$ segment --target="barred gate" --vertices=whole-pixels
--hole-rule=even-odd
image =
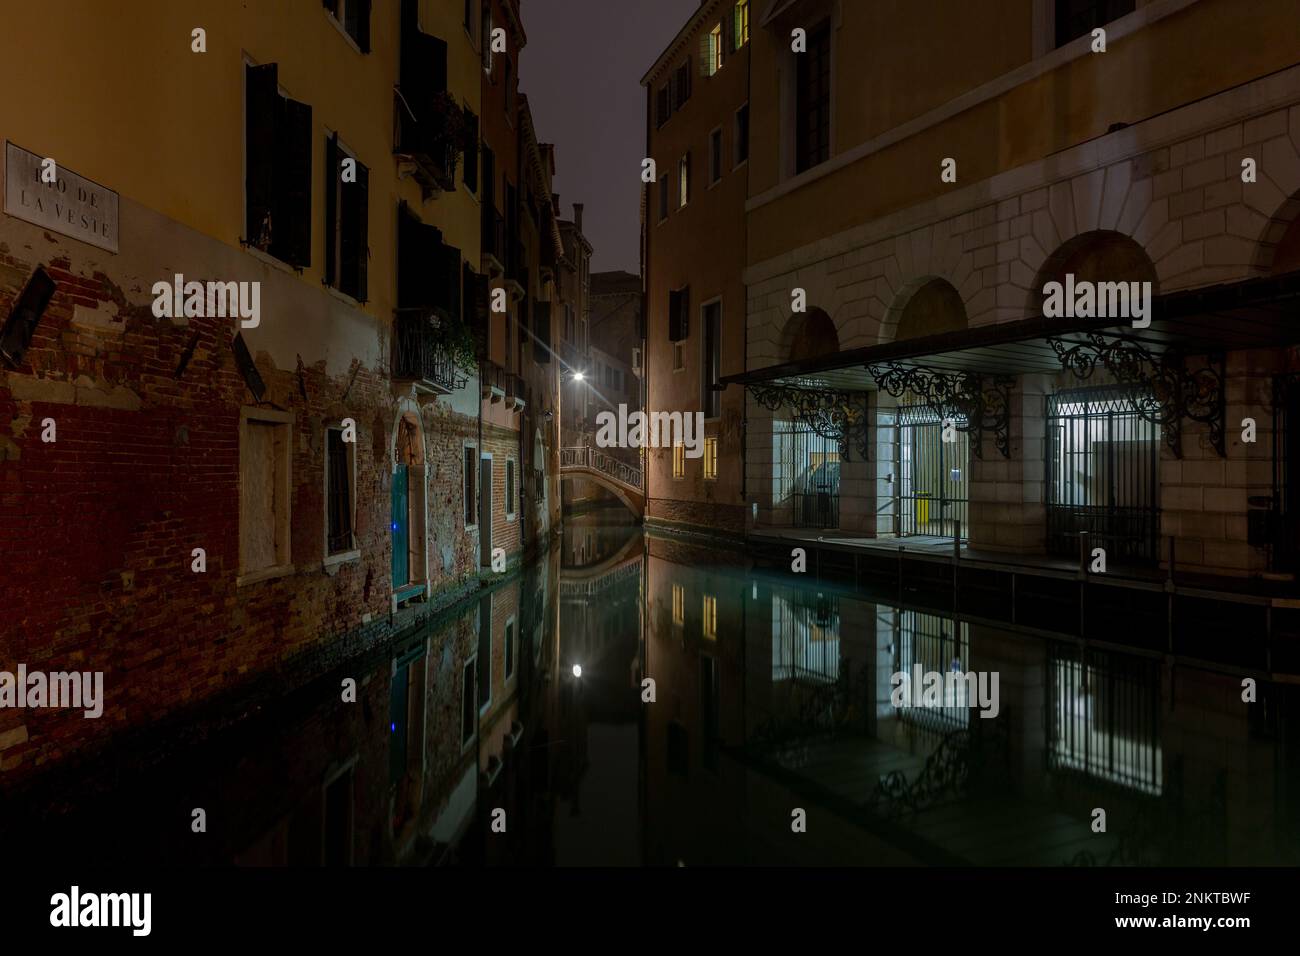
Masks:
[[[963,538],[967,537],[969,492],[969,435],[959,427],[965,424],[963,420],[954,420],[953,441],[943,442],[943,421],[928,405],[901,405],[897,410],[896,462],[898,478],[896,517],[896,533],[901,536],[918,535],[952,536],[959,521]]]
[[[903,673],[908,681],[912,680],[914,667],[919,667],[923,674],[931,672],[945,675],[954,670],[964,674],[970,670],[969,624],[938,615],[900,608],[897,612],[899,629],[894,656],[894,673]],[[941,706],[917,706],[921,702],[913,700],[912,707],[897,708],[898,719],[926,730],[944,733],[970,726],[970,708],[975,702],[964,698],[950,699],[945,692]]]
[[[824,438],[802,423],[778,423],[774,433],[776,461],[780,463],[780,500],[791,503],[792,526],[833,529],[839,526],[840,446],[837,441]]]
[[[1290,448],[1300,448],[1300,376],[1292,374],[1274,378],[1273,465],[1273,487],[1271,525],[1266,534],[1259,536],[1261,544],[1267,542],[1272,547],[1271,566],[1274,571],[1295,571],[1300,568],[1300,469],[1290,467]]]
[[[1120,385],[1065,391],[1047,398],[1046,422],[1047,444],[1047,549],[1052,554],[1074,557],[1079,554],[1080,536],[1088,533],[1090,546],[1103,546],[1109,559],[1149,563],[1158,560],[1160,427],[1136,414],[1133,391]]]

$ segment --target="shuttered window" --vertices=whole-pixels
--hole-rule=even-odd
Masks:
[[[666,84],[659,88],[656,97],[656,117],[657,127],[662,127],[668,120],[671,114],[670,86]]]
[[[310,106],[279,95],[277,64],[246,67],[246,243],[298,268],[310,266],[311,174],[312,111]]]
[[[370,32],[371,0],[323,0],[323,6],[340,24],[349,37],[353,39],[363,53],[370,53]]]
[[[466,107],[464,111],[466,126],[466,136],[464,154],[464,183],[473,193],[477,193],[479,186],[479,145],[480,127],[478,115]]]
[[[348,446],[343,440],[343,430],[331,427],[327,432],[326,455],[326,482],[328,529],[327,534],[327,554],[331,555],[353,550],[352,493],[352,472]]]

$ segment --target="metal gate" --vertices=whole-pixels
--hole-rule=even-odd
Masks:
[[[1088,548],[1103,547],[1110,561],[1153,562],[1158,560],[1160,427],[1136,414],[1132,391],[1119,385],[1062,392],[1047,399],[1047,546],[1050,553],[1074,557],[1079,553],[1081,535],[1088,534]]]
[[[838,441],[824,438],[800,423],[778,423],[774,433],[777,460],[780,464],[780,500],[790,502],[793,527],[837,528],[839,523],[840,449]]]
[[[926,405],[904,405],[897,409],[898,434],[896,460],[898,479],[898,492],[896,506],[896,533],[901,536],[916,535],[952,536],[959,521],[963,539],[968,536],[969,435],[959,427],[966,423],[962,420],[950,420],[949,441],[944,441],[944,421]]]

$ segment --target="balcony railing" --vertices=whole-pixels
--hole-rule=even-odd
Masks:
[[[393,379],[414,382],[434,392],[448,394],[467,384],[468,378],[456,363],[454,354],[433,324],[435,320],[428,309],[397,309],[393,351]]]
[[[489,360],[482,360],[480,364],[480,384],[483,398],[496,402],[500,401],[505,397],[507,389],[507,374],[504,368]]]

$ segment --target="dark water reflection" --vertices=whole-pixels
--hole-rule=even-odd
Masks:
[[[208,737],[127,751],[5,802],[0,837],[11,851],[55,851],[68,861],[209,864],[870,864],[1294,864],[1300,861],[1300,703],[1294,686],[1259,681],[1255,704],[1242,703],[1242,674],[1188,666],[1176,660],[999,629],[744,572],[740,550],[709,552],[589,518],[570,523],[562,546],[522,575],[411,636]],[[895,708],[890,676],[913,668],[998,673],[998,714],[990,719],[954,700],[932,707]],[[358,701],[340,702],[341,677],[357,678]],[[192,833],[193,809],[206,811],[207,833]],[[654,679],[654,702],[643,704],[643,678]],[[1090,828],[1098,809],[1106,811],[1106,833]],[[806,832],[791,831],[796,809],[806,816]]]

